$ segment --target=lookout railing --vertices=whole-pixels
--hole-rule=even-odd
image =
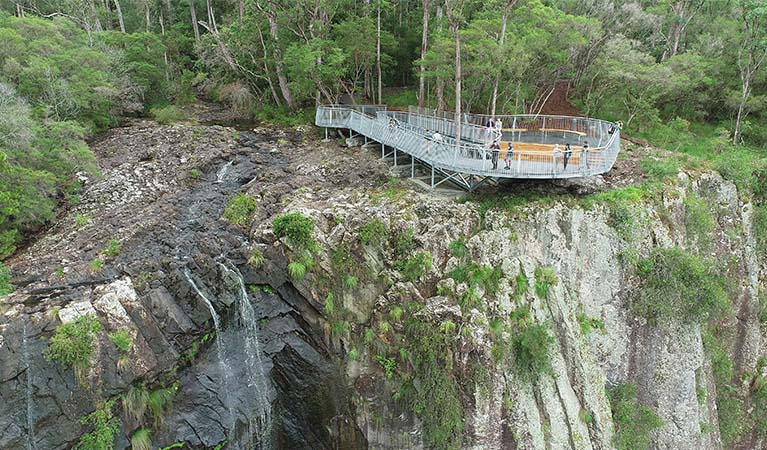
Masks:
[[[501,130],[484,126],[491,117],[482,115],[466,114],[462,116],[460,146],[455,139],[455,120],[446,115],[440,116],[427,110],[411,109],[407,112],[388,111],[383,105],[324,105],[317,108],[315,122],[317,126],[332,128],[347,128],[387,146],[408,154],[435,168],[474,175],[507,178],[568,178],[589,176],[608,172],[613,165],[620,150],[619,130],[610,133],[610,122],[582,117],[531,115],[503,115],[494,117],[502,122]],[[500,150],[491,150],[490,145],[495,139],[502,142]],[[568,155],[564,150],[565,144],[571,144],[572,152]],[[513,142],[513,151],[508,151],[507,142]],[[581,147],[587,140],[589,144],[588,150]],[[435,138],[435,131],[441,136]]]

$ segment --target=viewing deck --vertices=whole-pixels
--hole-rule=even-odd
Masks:
[[[485,181],[503,178],[532,179],[551,179],[584,177],[605,173],[611,169],[620,150],[619,130],[609,134],[611,123],[603,120],[566,116],[522,115],[497,115],[494,119],[503,123],[499,129],[484,126],[492,117],[484,115],[463,114],[460,144],[456,142],[455,124],[452,112],[436,115],[432,111],[410,107],[408,112],[388,111],[384,105],[324,105],[317,108],[315,123],[319,127],[348,129],[382,145],[382,156],[387,156],[386,147],[391,147],[396,164],[399,152],[410,156],[412,166],[417,161],[432,169],[431,186],[435,186],[435,173],[444,179],[436,184],[450,180],[470,191]],[[568,155],[565,151],[565,144],[570,144],[573,153]],[[493,142],[499,142],[500,150],[490,148]],[[588,150],[582,147],[588,141]],[[508,151],[511,143],[514,151]]]

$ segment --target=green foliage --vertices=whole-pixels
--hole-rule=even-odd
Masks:
[[[152,450],[151,435],[150,431],[145,428],[140,428],[132,434],[130,440],[131,446],[131,450]]]
[[[376,361],[383,367],[386,378],[390,380],[393,379],[397,365],[396,359],[392,358],[388,358],[384,356],[380,355],[375,355]]]
[[[497,292],[503,274],[500,266],[492,267],[478,264],[472,261],[457,267],[450,272],[449,276],[459,283],[467,283],[471,289],[482,286],[488,294]]]
[[[636,386],[629,384],[623,384],[608,390],[608,397],[610,401],[612,415],[615,428],[615,434],[613,438],[613,444],[617,450],[630,450],[650,448],[652,441],[651,433],[662,426],[663,422],[653,410],[639,403],[636,397]]]
[[[224,218],[231,223],[237,225],[246,226],[250,225],[251,216],[255,211],[257,207],[257,203],[255,198],[245,193],[238,193],[229,199],[223,214]]]
[[[272,221],[272,226],[274,234],[280,238],[285,238],[290,244],[302,249],[312,249],[316,244],[313,237],[314,225],[314,220],[298,212],[280,215]]]
[[[401,265],[400,269],[403,275],[405,281],[417,281],[427,273],[432,267],[432,256],[430,252],[418,252],[407,259],[405,263]]]
[[[56,329],[50,341],[50,345],[46,351],[46,355],[50,360],[65,366],[73,367],[77,370],[85,370],[90,366],[90,362],[94,349],[94,340],[97,334],[101,332],[102,328],[101,324],[94,315],[83,315],[71,322],[59,325]]]
[[[601,319],[595,318],[590,318],[583,313],[579,313],[575,316],[580,326],[581,332],[585,335],[589,334],[593,330],[599,330],[604,331],[605,327],[604,323]]]
[[[388,239],[388,229],[383,221],[378,218],[374,218],[360,227],[358,233],[361,245],[372,245],[379,246]]]
[[[641,160],[641,167],[651,180],[658,181],[664,181],[677,175],[680,169],[678,162],[670,158],[661,158],[649,156]]]
[[[724,341],[728,340],[726,336],[718,335],[712,330],[707,330],[703,334],[703,342],[705,351],[710,361],[716,388],[716,400],[719,430],[724,446],[728,447],[739,439],[745,430],[744,403],[739,393],[739,384],[735,374],[735,364],[725,348]]]
[[[126,417],[136,423],[141,423],[142,420],[147,410],[149,392],[142,384],[137,386],[132,386],[128,392],[122,397],[122,404],[124,413]]]
[[[514,366],[520,377],[528,381],[537,381],[542,375],[552,373],[551,364],[551,353],[552,347],[555,342],[554,338],[548,333],[548,327],[542,324],[531,323],[526,321],[521,323],[513,333],[511,341],[511,346],[514,356]]]
[[[346,275],[343,280],[344,288],[349,289],[353,289],[357,287],[358,283],[358,278],[354,276],[350,275]]]
[[[545,267],[537,267],[535,270],[535,291],[539,298],[543,299],[547,299],[551,288],[559,282],[555,271],[553,268]]]
[[[147,398],[147,404],[148,410],[151,415],[155,428],[159,427],[162,423],[165,415],[169,409],[177,387],[175,384],[174,386],[167,388],[159,388],[152,391]]]
[[[642,279],[642,283],[633,303],[633,308],[635,313],[653,322],[668,320],[680,320],[687,323],[704,323],[710,319],[722,317],[729,312],[731,308],[725,282],[716,269],[708,262],[679,248],[662,249],[658,248],[652,251],[649,259],[642,261],[639,273]]]
[[[0,263],[0,297],[10,294],[14,291],[14,287],[11,283],[10,269],[1,262]]]
[[[104,264],[102,260],[98,258],[95,258],[88,263],[89,269],[93,272],[98,272],[102,270],[103,268],[103,264]]]
[[[264,255],[262,251],[259,247],[253,246],[250,251],[248,255],[248,259],[247,261],[249,265],[255,269],[257,269],[261,267],[265,260]]]
[[[183,442],[177,442],[168,446],[157,449],[160,450],[167,450],[182,449],[185,445],[185,443]]]
[[[324,306],[326,314],[330,316],[333,316],[336,310],[335,305],[335,298],[333,294],[334,293],[328,293],[326,297],[325,303]]]
[[[529,287],[529,281],[527,277],[522,269],[520,269],[520,272],[515,279],[515,284],[516,284],[513,296],[516,301],[521,300],[528,291]]]
[[[122,329],[109,333],[108,336],[111,342],[116,346],[119,351],[123,353],[127,353],[131,350],[133,343],[132,336],[131,338],[130,330],[126,329]]]
[[[714,220],[709,206],[702,199],[695,195],[688,195],[683,202],[685,209],[685,219],[684,221],[688,236],[692,236],[699,247],[705,248],[710,247],[711,237],[715,227]]]
[[[186,119],[186,113],[179,107],[172,105],[167,105],[169,106],[151,108],[150,113],[153,118],[159,123],[163,125],[169,125]]]
[[[411,228],[406,228],[403,232],[398,234],[393,245],[394,255],[397,260],[401,260],[407,258],[416,246],[414,234],[414,230]]]
[[[107,244],[107,245],[102,252],[103,255],[109,257],[115,257],[120,253],[121,249],[121,245],[118,240],[114,239],[110,239]]]
[[[75,217],[74,219],[76,224],[80,227],[82,227],[90,223],[90,218],[86,215],[80,214],[78,213]]]
[[[288,272],[291,277],[298,281],[302,281],[305,277],[307,271],[307,267],[301,262],[293,261],[288,264]]]
[[[458,258],[463,258],[467,257],[469,253],[468,249],[466,245],[466,239],[460,238],[450,242],[449,247],[450,254]]]
[[[762,252],[767,251],[767,204],[755,206],[753,216],[753,232],[759,248]]]
[[[464,427],[463,406],[460,400],[460,388],[453,372],[453,362],[445,336],[432,324],[415,320],[408,323],[406,330],[406,340],[413,367],[415,379],[418,385],[407,398],[408,403],[422,421],[424,433],[424,443],[426,447],[440,450],[461,448]]]
[[[114,416],[112,412],[114,401],[105,401],[98,404],[96,410],[87,416],[81,419],[81,424],[90,426],[93,430],[81,436],[79,440],[75,446],[75,450],[112,450],[115,438],[120,429],[120,422],[118,418]]]

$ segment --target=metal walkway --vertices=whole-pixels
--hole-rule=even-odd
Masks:
[[[411,107],[408,112],[389,111],[383,105],[324,105],[317,108],[315,123],[319,127],[348,129],[381,144],[382,156],[394,155],[395,165],[400,152],[411,157],[412,167],[417,161],[431,169],[431,187],[448,180],[470,191],[484,183],[502,178],[535,179],[551,179],[583,177],[605,173],[611,169],[620,150],[619,130],[610,134],[611,122],[581,117],[529,115],[495,116],[503,125],[498,128],[484,126],[491,117],[482,115],[465,114],[463,118],[460,145],[455,140],[455,121],[450,119],[454,114],[448,112],[439,117],[431,111]],[[493,142],[500,142],[501,149],[493,151],[490,147]],[[564,153],[565,144],[571,144],[572,154]],[[509,142],[513,144],[513,151],[508,151]],[[582,147],[588,141],[588,149]]]

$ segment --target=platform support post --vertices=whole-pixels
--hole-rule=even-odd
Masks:
[[[325,127],[325,140],[328,140],[328,129],[329,128]]]
[[[397,160],[398,156],[397,153],[397,149],[398,148],[394,147],[394,167],[397,167]]]
[[[414,156],[411,155],[411,179],[414,178]]]
[[[434,183],[435,173],[433,165],[431,168],[431,187],[433,190],[434,186]]]
[[[382,160],[385,156],[385,144],[381,143],[381,152],[382,152],[381,156]]]

